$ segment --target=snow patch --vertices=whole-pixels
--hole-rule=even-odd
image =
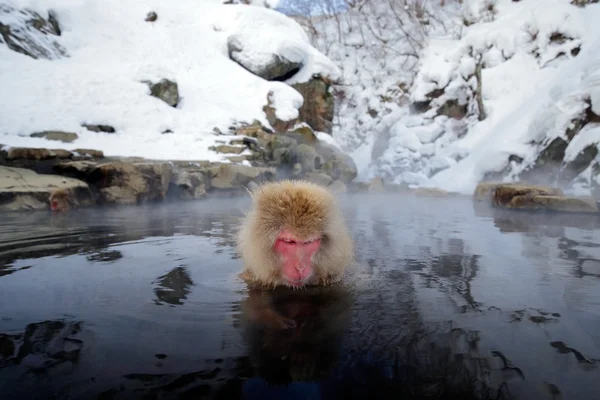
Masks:
[[[281,82],[268,82],[250,73],[228,57],[227,40],[233,34],[244,33],[258,58],[263,57],[267,48],[274,45],[283,52],[301,49],[304,58],[302,72],[292,79],[306,79],[314,74],[335,75],[336,69],[332,62],[309,45],[305,36],[295,21],[266,8],[242,5],[223,5],[221,0],[179,0],[176,5],[159,0],[137,0],[125,2],[117,0],[3,0],[6,4],[19,8],[28,7],[45,17],[51,9],[60,23],[62,34],[54,39],[69,52],[69,57],[56,60],[36,60],[8,49],[4,44],[0,44],[0,86],[11,101],[5,101],[0,109],[0,143],[12,146],[19,146],[73,149],[78,148],[92,148],[104,151],[107,156],[137,156],[155,159],[168,159],[226,161],[225,156],[208,150],[215,142],[227,138],[213,134],[216,126],[222,133],[235,122],[257,120],[268,126],[263,108],[271,91],[277,117],[284,119],[295,118],[303,100],[297,91]],[[181,100],[175,109],[150,94],[146,81],[156,82],[165,77],[177,83]],[[43,130],[61,130],[77,133],[80,137],[72,143],[64,143],[29,137],[31,133]],[[111,134],[90,132],[83,127],[85,123],[110,125],[117,131]],[[145,22],[148,11],[155,11],[159,18],[154,22]],[[261,44],[260,39],[270,39]]]

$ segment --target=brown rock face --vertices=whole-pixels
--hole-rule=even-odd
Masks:
[[[511,201],[514,197],[521,196],[536,196],[540,195],[545,196],[563,196],[562,190],[557,188],[543,186],[531,185],[516,183],[512,183],[510,184],[504,184],[493,187],[490,192],[492,205],[500,207],[511,207]]]
[[[133,204],[164,200],[169,187],[173,168],[167,163],[140,163],[112,162],[100,164],[90,161],[77,161],[56,164],[54,170],[63,175],[72,176],[85,181],[94,186],[98,193],[100,203],[113,204]]]
[[[308,124],[314,131],[325,132],[331,134],[333,125],[334,107],[334,98],[330,90],[331,83],[325,78],[316,77],[304,83],[300,83],[292,85],[304,98],[304,103],[298,112],[300,113],[299,120]]]

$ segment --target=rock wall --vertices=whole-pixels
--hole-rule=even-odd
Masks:
[[[233,129],[234,137],[230,142],[214,147],[214,151],[228,154],[229,163],[212,163],[205,161],[160,161],[137,158],[125,158],[105,157],[102,152],[86,149],[71,151],[58,149],[12,148],[0,147],[0,210],[47,209],[49,196],[56,190],[63,189],[68,191],[78,205],[129,205],[168,201],[198,199],[213,195],[228,195],[243,194],[246,190],[266,181],[288,178],[306,179],[343,192],[347,186],[358,174],[353,160],[336,148],[318,139],[313,130],[307,124],[301,124],[284,133],[276,133],[256,122],[252,124],[243,124]]]

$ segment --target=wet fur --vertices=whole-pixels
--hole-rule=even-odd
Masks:
[[[313,261],[314,275],[309,284],[328,285],[341,280],[349,264],[353,263],[354,255],[353,245],[343,218],[332,193],[326,188],[309,182],[284,180],[284,181],[266,183],[250,193],[253,200],[252,208],[245,217],[237,236],[237,246],[244,263],[244,270],[241,276],[248,283],[265,287],[273,287],[286,284],[281,275],[282,262],[272,249],[279,234],[283,229],[287,229],[300,239],[308,238],[317,233],[322,233],[321,249],[315,254]]]
[[[78,207],[78,203],[74,199],[73,195],[69,191],[65,189],[56,189],[49,197],[49,204],[53,204],[51,203],[55,200],[58,204],[57,212],[63,212],[68,211],[72,208]]]

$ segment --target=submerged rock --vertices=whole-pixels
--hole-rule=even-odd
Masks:
[[[80,180],[57,175],[43,174],[38,174],[32,170],[19,168],[0,166],[0,210],[5,211],[30,210],[41,210],[49,208],[48,200],[51,193],[58,189],[64,189],[69,191],[75,198],[79,204],[92,204],[92,196],[88,185],[84,182]]]

